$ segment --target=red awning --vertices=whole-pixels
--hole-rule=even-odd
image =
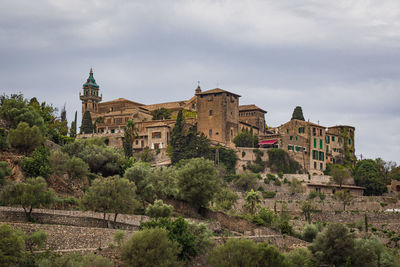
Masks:
[[[272,139],[274,140],[264,140],[259,142],[258,144],[261,145],[266,145],[271,144],[271,145],[276,143],[277,141],[277,139]]]

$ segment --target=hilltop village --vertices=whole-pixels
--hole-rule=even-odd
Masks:
[[[240,105],[240,95],[218,88],[204,90],[198,85],[192,98],[186,100],[148,105],[121,98],[105,102],[91,69],[79,97],[82,102],[82,123],[78,132],[77,111],[73,122],[68,123],[65,106],[59,112],[53,106],[34,97],[27,99],[21,94],[1,95],[0,103],[0,266],[105,266],[199,266],[224,267],[237,266],[306,267],[329,266],[399,266],[400,228],[400,168],[396,163],[380,159],[356,159],[355,154],[355,127],[347,125],[325,126],[305,120],[300,106],[295,108],[290,120],[277,127],[267,127],[266,120],[267,111],[255,105]]]
[[[204,134],[213,144],[220,144],[226,147],[235,148],[234,139],[242,130],[252,131],[259,141],[255,146],[262,148],[279,148],[284,150],[301,165],[303,173],[322,174],[325,169],[327,163],[334,163],[343,164],[345,159],[354,163],[356,159],[355,154],[354,135],[355,127],[346,125],[340,125],[328,127],[304,120],[304,118],[295,118],[275,128],[267,128],[265,118],[267,111],[255,105],[240,105],[240,95],[218,88],[202,91],[199,85],[194,91],[194,96],[187,100],[147,105],[122,98],[103,102],[100,87],[95,81],[93,72],[91,68],[87,81],[83,85],[83,92],[79,94],[82,105],[82,117],[86,111],[90,112],[95,128],[92,133],[78,135],[78,139],[98,136],[107,137],[110,146],[123,147],[124,127],[129,119],[134,121],[138,130],[138,135],[132,146],[134,150],[140,151],[146,148],[154,150],[165,149],[169,143],[178,111],[182,110],[185,115],[186,123],[190,125],[196,125],[199,132]],[[154,116],[163,110],[169,113],[168,117],[160,119]]]

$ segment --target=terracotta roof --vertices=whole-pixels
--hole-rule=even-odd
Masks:
[[[100,104],[105,104],[113,102],[128,102],[142,106],[144,106],[144,104],[136,102],[123,98],[120,98],[112,100],[99,103]]]
[[[309,184],[309,186],[313,186],[330,187],[340,187],[340,185],[336,184],[328,184],[312,183],[306,183],[307,187]],[[363,190],[366,188],[364,187],[349,185],[342,185],[342,188],[347,189],[356,189]]]
[[[241,97],[240,95],[224,90],[219,88],[214,88],[216,89],[212,89],[195,94],[198,95],[205,95],[219,93],[228,93],[236,96]]]
[[[265,113],[266,113],[268,112],[264,110],[253,104],[249,105],[240,105],[239,107],[239,111],[255,110],[259,110]]]
[[[162,108],[171,109],[180,109],[186,106],[187,102],[186,100],[182,101],[178,101],[161,103],[160,103],[148,105],[143,106],[150,111]]]

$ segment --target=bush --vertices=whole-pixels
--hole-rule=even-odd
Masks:
[[[316,225],[312,224],[308,224],[304,227],[302,235],[304,240],[308,242],[312,242],[315,238],[319,232],[318,227]]]
[[[4,161],[0,161],[0,186],[4,184],[4,178],[10,175],[11,173],[11,168],[9,168],[9,166],[8,162]]]
[[[313,256],[310,250],[306,248],[299,248],[297,249],[291,250],[290,252],[286,254],[289,264],[292,267],[311,267],[315,266],[314,262],[313,261]]]
[[[317,197],[318,196],[318,192],[314,191],[311,191],[308,196],[307,198],[309,199],[313,199]]]
[[[173,209],[174,208],[170,205],[168,205],[164,204],[162,200],[156,200],[153,205],[149,205],[146,209],[146,215],[147,215],[151,218],[156,218],[154,219],[163,218],[167,218],[171,216]]]
[[[10,226],[6,224],[2,224],[0,227],[0,266],[17,266],[19,262],[20,262],[24,255],[25,244],[23,238],[14,231]]]
[[[246,171],[238,176],[240,177],[238,178],[234,181],[235,186],[244,191],[250,191],[248,190],[253,189],[256,187],[258,179],[258,175],[257,174]]]
[[[178,260],[178,254],[179,252],[178,243],[169,239],[167,231],[165,229],[156,228],[152,229],[146,229],[135,233],[129,241],[122,246],[121,256],[126,265],[134,267],[170,266],[172,267],[181,265]]]
[[[264,198],[274,198],[276,194],[276,192],[272,191],[266,191],[262,192],[263,199]]]
[[[10,129],[8,136],[8,141],[10,145],[18,150],[23,153],[28,154],[43,143],[44,139],[39,128],[36,126],[29,127],[29,125],[25,122],[19,122],[17,129]]]
[[[217,208],[220,208],[224,210],[230,210],[232,207],[236,202],[238,198],[238,196],[236,192],[227,187],[223,187],[216,195],[215,200]]]
[[[5,129],[4,128],[0,128],[0,151],[4,150],[8,148],[7,137],[7,133]]]
[[[52,169],[50,163],[50,153],[49,151],[46,147],[42,146],[34,150],[30,157],[27,157],[23,159],[21,164],[21,168],[25,176],[30,177],[35,177],[40,176],[46,178],[47,178],[51,175],[52,171]]]
[[[271,266],[282,267],[289,266],[285,257],[273,246],[263,243],[257,244],[252,241],[244,239],[229,239],[225,244],[215,247],[211,254],[209,256],[208,260],[211,266],[225,267],[225,266],[229,267],[250,266]]]
[[[272,148],[274,149],[269,149],[268,152],[269,160],[267,164],[273,171],[285,173],[295,173],[303,168],[301,166],[298,162],[291,158],[287,152],[281,149]]]

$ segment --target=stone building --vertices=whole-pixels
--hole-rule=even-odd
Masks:
[[[327,163],[334,163],[343,164],[345,161],[353,163],[356,161],[355,153],[354,134],[355,128],[351,126],[343,125],[337,125],[339,126],[328,127],[326,135],[326,143]]]
[[[268,112],[264,110],[255,105],[240,105],[239,108],[239,118],[240,124],[242,124],[241,128],[245,128],[251,127],[255,130],[256,130],[258,135],[263,135],[266,133],[266,129],[265,114]]]
[[[326,167],[325,138],[325,127],[317,124],[300,120],[294,119],[278,127],[278,131],[280,135],[279,147],[287,151],[292,158],[299,162],[305,172],[317,173],[321,173]]]
[[[79,135],[78,138],[86,138],[94,136],[99,136],[108,137],[109,145],[116,146],[122,146],[125,126],[128,120],[134,120],[138,129],[138,138],[134,141],[133,148],[136,150],[147,148],[156,149],[166,148],[169,141],[176,120],[176,116],[179,110],[183,110],[186,125],[197,125],[198,131],[203,133],[213,142],[221,144],[230,147],[234,146],[232,140],[238,134],[239,128],[239,95],[219,88],[208,90],[203,92],[199,85],[195,90],[194,96],[187,100],[185,100],[147,105],[122,98],[115,99],[110,101],[102,102],[102,95],[99,96],[99,87],[94,78],[92,69],[91,69],[87,81],[83,86],[83,95],[79,94],[82,102],[82,115],[86,110],[90,112],[95,128],[94,134]],[[153,120],[152,111],[162,108],[171,111],[171,119],[157,120]]]

